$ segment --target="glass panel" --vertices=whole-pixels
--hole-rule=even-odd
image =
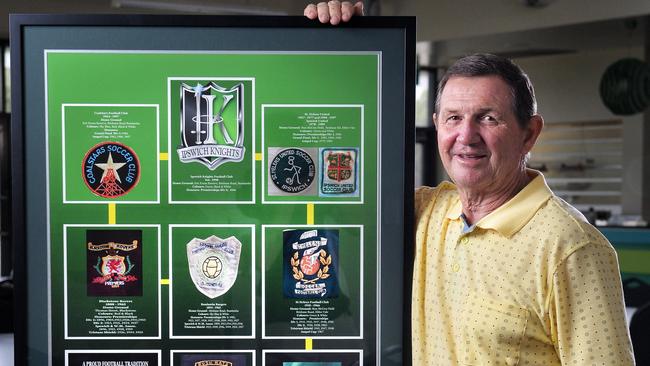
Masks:
[[[4,47],[4,66],[3,75],[4,89],[5,93],[3,111],[7,113],[11,113],[11,94],[10,71],[10,52],[9,47]]]
[[[415,105],[416,112],[415,125],[418,127],[424,127],[429,126],[431,121],[429,113],[429,85],[430,85],[429,81],[430,73],[428,72],[420,71],[418,77],[416,88],[416,107]]]
[[[274,351],[263,356],[261,348],[276,350],[284,360],[300,343],[319,352],[288,358],[285,362],[398,365],[401,359],[402,321],[403,295],[393,284],[402,282],[403,247],[405,214],[409,223],[413,205],[400,199],[408,176],[403,160],[404,142],[394,138],[413,128],[414,116],[404,121],[401,91],[415,87],[411,81],[404,86],[402,73],[382,71],[402,69],[404,32],[364,31],[363,51],[336,38],[337,51],[287,52],[264,48],[278,40],[288,40],[278,48],[284,51],[300,39],[294,29],[269,29],[247,41],[250,29],[203,29],[199,37],[194,29],[174,28],[36,27],[25,30],[25,45],[41,44],[58,51],[28,50],[25,55],[45,53],[45,57],[25,57],[21,64],[27,74],[23,104],[26,125],[36,127],[25,134],[25,174],[34,184],[27,184],[27,273],[38,267],[42,271],[28,278],[28,297],[49,299],[27,304],[30,364],[78,365],[87,361],[141,361],[177,365],[215,357],[236,364],[276,364]],[[176,48],[240,50],[244,45],[252,50],[215,52],[172,50]],[[299,72],[334,67],[350,71],[332,74]],[[118,43],[124,51],[109,49]],[[38,331],[47,323],[50,332]]]
[[[415,187],[419,187],[425,184],[424,179],[424,166],[425,160],[424,151],[425,153],[424,145],[418,142],[415,146],[415,177],[414,181],[415,183]]]

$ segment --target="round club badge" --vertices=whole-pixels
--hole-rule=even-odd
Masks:
[[[133,149],[123,144],[115,142],[103,142],[92,147],[86,154],[82,163],[82,169],[83,179],[88,188],[95,194],[101,197],[110,198],[115,198],[126,194],[137,185],[140,177],[140,169],[139,160]]]
[[[270,165],[270,177],[276,187],[282,191],[288,193],[299,193],[305,190],[311,185],[314,180],[315,174],[315,165],[313,160],[308,153],[300,149],[294,148],[286,149],[279,152],[272,161]]]

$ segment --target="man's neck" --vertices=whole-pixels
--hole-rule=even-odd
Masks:
[[[482,189],[481,192],[470,189],[464,189],[457,187],[462,207],[462,211],[465,216],[466,221],[468,225],[476,224],[481,219],[507,202],[523,189],[532,179],[525,171],[513,178],[507,185],[500,187],[496,187],[494,190],[486,191]]]

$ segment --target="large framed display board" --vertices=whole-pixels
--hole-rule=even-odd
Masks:
[[[17,294],[16,361],[19,365],[85,366],[98,365],[198,366],[219,365],[307,365],[311,366],[400,365],[409,362],[409,312],[413,208],[414,18],[359,18],[337,28],[294,17],[99,16],[11,16],[13,119],[12,125],[13,237],[15,241]]]

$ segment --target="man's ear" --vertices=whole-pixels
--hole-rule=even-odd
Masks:
[[[437,131],[438,124],[437,126],[437,114],[435,113],[433,113],[432,118],[433,123]]]
[[[524,145],[526,152],[530,152],[535,144],[542,130],[544,125],[544,121],[542,116],[536,114],[531,117],[528,124],[525,138]]]

